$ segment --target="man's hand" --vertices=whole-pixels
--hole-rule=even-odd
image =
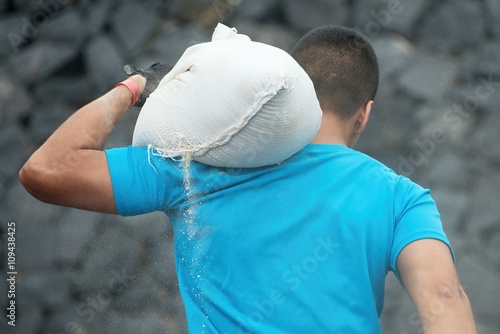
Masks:
[[[397,261],[398,270],[403,283],[416,307],[419,316],[426,334],[477,334],[469,301],[460,284],[449,248],[445,243],[434,239],[422,239],[411,243],[402,250]]]
[[[146,79],[146,84],[144,90],[141,95],[136,105],[138,107],[142,107],[149,96],[157,87],[162,78],[172,69],[172,67],[158,63],[154,63],[154,64],[147,68],[138,70],[135,66],[131,65],[125,65],[124,68],[125,73],[130,76],[136,75],[140,75]]]

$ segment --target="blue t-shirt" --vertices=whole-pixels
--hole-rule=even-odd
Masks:
[[[181,294],[185,305],[190,333],[381,333],[379,319],[383,306],[385,276],[390,269],[398,276],[396,261],[401,250],[411,242],[424,238],[438,239],[448,244],[436,206],[428,191],[394,172],[372,158],[344,146],[315,144],[309,146],[279,165],[253,169],[216,168],[193,162],[189,164],[159,157],[154,151],[135,147],[113,149],[106,151],[117,209],[121,215],[134,215],[160,210],[166,213],[174,228],[176,266]]]

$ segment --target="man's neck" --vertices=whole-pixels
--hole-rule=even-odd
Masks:
[[[350,147],[352,140],[352,125],[350,120],[343,121],[331,113],[324,112],[320,129],[316,135],[310,143],[313,144],[324,144],[341,145]]]

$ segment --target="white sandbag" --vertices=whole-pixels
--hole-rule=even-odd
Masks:
[[[321,110],[310,78],[291,56],[282,50],[265,44],[251,41],[246,35],[237,34],[235,30],[219,24],[215,31],[211,42],[198,44],[188,48],[171,71],[162,79],[157,88],[148,98],[139,115],[133,135],[133,146],[151,146],[163,157],[176,157],[188,154],[196,161],[210,165],[222,167],[258,167],[280,163],[303,148],[317,133],[321,120]]]

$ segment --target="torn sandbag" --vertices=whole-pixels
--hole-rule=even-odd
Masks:
[[[233,29],[219,23],[210,42],[198,44],[188,48],[171,71],[163,78],[156,89],[148,98],[141,111],[136,124],[133,137],[133,146],[148,146],[164,157],[178,157],[189,154],[193,160],[213,166],[250,168],[278,164],[297,152],[310,142],[318,130],[321,122],[321,110],[310,78],[295,60],[283,50],[261,43],[251,41],[247,36],[239,34]]]

